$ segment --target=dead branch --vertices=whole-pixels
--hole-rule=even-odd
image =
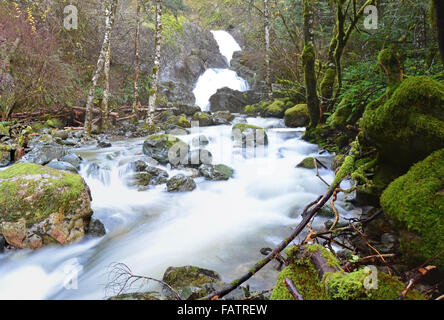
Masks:
[[[400,296],[396,299],[398,300],[404,300],[407,294],[410,290],[411,289],[427,275],[432,271],[436,269],[436,266],[428,266],[424,268],[422,268],[422,267],[417,270],[416,271],[412,278],[408,281],[408,283],[406,287],[402,292]]]
[[[257,262],[253,268],[226,288],[220,291],[210,294],[202,299],[216,300],[226,295],[248,280],[249,279],[271,261],[295,239],[305,228],[312,218],[314,218],[319,211],[331,197],[336,189],[342,181],[342,179],[337,179],[341,181],[336,181],[316,203],[314,206],[310,204],[304,209],[303,216],[306,215],[299,224],[293,231],[289,237],[285,239],[271,252],[263,259]]]
[[[173,288],[165,282],[160,280],[149,277],[144,276],[134,275],[131,270],[126,264],[122,263],[113,263],[109,266],[110,270],[108,276],[108,282],[105,288],[106,291],[111,291],[113,296],[120,295],[126,291],[133,289],[135,284],[140,281],[148,282],[149,281],[153,281],[159,283],[163,286],[168,288],[175,296],[177,300],[183,300],[179,293]],[[139,288],[145,284],[142,283]]]
[[[287,278],[283,280],[283,281],[285,285],[296,301],[297,300],[304,300],[302,296],[298,291],[294,283],[291,279]]]

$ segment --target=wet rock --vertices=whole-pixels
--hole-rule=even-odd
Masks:
[[[143,166],[142,161],[137,161],[136,164],[137,166],[136,171],[137,173],[132,176],[129,183],[130,185],[145,186],[154,185],[158,185],[163,184],[167,182],[169,176],[167,171],[144,164]]]
[[[61,158],[60,161],[69,163],[75,168],[78,170],[80,170],[80,166],[82,161],[82,158],[73,153],[69,153]]]
[[[182,161],[186,160],[188,153],[188,145],[176,137],[171,135],[165,134],[157,135],[151,136],[147,139],[145,141],[143,145],[143,153],[148,156],[158,161],[162,164],[167,164],[170,160],[169,154],[171,149],[174,147],[171,154],[173,162],[177,162],[172,164],[176,165]]]
[[[229,286],[229,284],[221,281],[221,277],[218,273],[214,271],[193,266],[186,266],[182,267],[169,267],[164,274],[163,281],[175,289],[181,296],[185,300],[195,300],[204,297],[213,292],[221,290]],[[240,300],[246,297],[246,290],[243,288],[238,288],[223,298],[225,300]],[[165,287],[162,293],[169,299],[176,299],[173,293]]]
[[[242,123],[236,123],[232,128],[232,138],[235,142],[235,147],[241,147],[245,148],[248,147],[252,147],[263,146],[268,145],[268,137],[266,133],[264,128],[258,126]]]
[[[315,159],[312,157],[308,157],[303,160],[296,166],[297,168],[314,169],[316,168],[314,163]]]
[[[4,171],[0,172],[0,206],[2,210],[0,214],[0,232],[9,244],[19,248],[36,249],[49,244],[66,244],[78,241],[83,238],[92,214],[90,202],[90,191],[83,179],[78,175],[30,163],[17,163]]]
[[[59,130],[61,131],[56,131],[53,136],[57,138],[59,138],[63,140],[64,140],[68,139],[69,135],[69,132],[66,130]]]
[[[108,148],[112,147],[112,144],[109,142],[104,140],[100,140],[99,142],[98,140],[97,147],[100,148]]]
[[[199,122],[199,126],[202,127],[209,126],[213,125],[213,121],[211,117],[208,113],[202,112],[198,112],[193,115],[192,120],[195,121]]]
[[[212,116],[213,123],[216,125],[227,125],[231,123],[235,118],[234,114],[233,116],[229,111],[216,111]]]
[[[87,234],[93,237],[101,237],[105,235],[106,235],[106,230],[104,225],[101,221],[97,219],[91,218],[91,220],[88,226],[87,230]]]
[[[11,161],[11,152],[7,151],[4,151],[0,150],[0,168],[5,167],[9,165]]]
[[[174,115],[178,116],[183,114],[186,116],[193,116],[196,112],[200,112],[201,111],[200,107],[196,106],[189,105],[183,104],[178,104],[174,106],[173,111]]]
[[[187,192],[192,191],[196,188],[196,184],[193,179],[182,174],[179,174],[168,180],[167,185],[167,191],[170,192]]]
[[[200,166],[199,169],[200,173],[208,180],[217,181],[226,180],[230,179],[233,175],[235,171],[231,168],[225,165],[221,164],[213,166],[214,165],[203,164],[205,165]]]
[[[71,164],[70,163],[56,160],[54,160],[49,163],[45,166],[58,170],[67,171],[73,173],[78,173],[78,170]]]
[[[0,253],[3,253],[6,248],[7,244],[6,240],[0,233]]]
[[[40,143],[33,147],[33,149],[19,160],[19,162],[26,163],[33,163],[41,165],[45,165],[54,160],[58,160],[62,158],[62,157],[66,155],[66,151],[64,147],[56,144],[50,144]]]
[[[192,143],[193,146],[197,147],[201,146],[205,146],[209,144],[209,140],[206,136],[202,135],[201,135],[198,137],[193,138]]]
[[[247,105],[251,105],[257,103],[261,100],[262,96],[257,94],[252,91],[242,92],[225,87],[221,89],[218,89],[216,93],[210,99],[210,112],[223,111],[228,111],[232,113],[242,113]]]
[[[189,156],[188,162],[186,165],[194,168],[198,168],[203,164],[211,164],[212,162],[213,157],[210,151],[206,150],[207,149],[199,148],[201,149],[197,149],[190,151]]]
[[[285,111],[284,120],[287,127],[295,128],[300,127],[305,127],[309,125],[310,121],[309,113],[308,112],[308,108],[306,104],[299,104]]]

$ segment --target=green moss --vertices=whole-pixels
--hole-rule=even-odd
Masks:
[[[185,144],[185,142],[174,136],[169,134],[160,134],[156,135],[150,136],[146,139],[151,140],[157,140],[164,139],[164,137],[167,141],[166,147],[169,149],[170,148],[176,143],[180,142],[181,143]]]
[[[271,296],[270,300],[295,300],[283,282],[288,278],[293,281],[298,291],[305,300],[330,300],[330,299],[318,278],[317,272],[308,260],[300,260],[296,263],[294,263],[285,268],[279,275]]]
[[[8,126],[1,124],[0,125],[0,137],[3,136],[9,136],[9,128],[10,130],[9,126]]]
[[[304,127],[308,125],[310,121],[309,113],[308,109],[307,104],[300,104],[286,110],[284,116],[285,123],[287,127]]]
[[[184,128],[191,128],[191,124],[190,123],[185,116],[184,117],[183,115],[178,118],[177,123],[178,125]]]
[[[236,123],[232,128],[232,130],[240,130],[241,134],[242,133],[247,130],[250,129],[265,131],[262,127],[249,124],[241,123]]]
[[[322,98],[323,98],[328,100],[332,98],[332,94],[334,87],[336,76],[336,68],[333,64],[333,66],[328,66],[326,70],[322,81],[321,82],[320,87]]]
[[[55,119],[50,119],[45,122],[45,126],[51,128],[63,128],[63,124],[59,119],[53,118]]]
[[[423,161],[418,163],[411,168],[408,173],[392,182],[384,192],[381,198],[381,204],[386,213],[401,223],[400,228],[405,229],[417,236],[415,237],[404,237],[401,240],[401,248],[407,261],[413,265],[418,265],[431,258],[440,252],[444,250],[444,148],[433,153]],[[440,270],[444,271],[444,257],[442,256],[434,261]]]
[[[336,185],[340,183],[343,180],[350,174],[351,174],[354,167],[355,157],[353,156],[347,156],[344,161],[344,162],[337,173],[333,182],[332,185]]]
[[[352,273],[338,272],[325,274],[322,282],[326,290],[333,300],[394,300],[400,296],[405,287],[405,284],[398,280],[396,277],[390,276],[383,272],[378,272],[376,279],[377,279],[377,289],[366,289],[364,285],[365,279],[370,276],[371,270],[363,268]],[[406,297],[407,300],[423,300],[426,298],[415,290],[411,290]]]
[[[65,211],[70,206],[86,191],[83,179],[78,175],[65,172],[34,164],[26,163],[17,163],[0,173],[0,206],[2,210],[0,214],[1,220],[5,222],[14,222],[23,216],[26,220],[27,226],[31,226],[55,212]],[[34,195],[36,196],[28,199],[29,195]]]
[[[321,252],[321,256],[327,260],[327,265],[332,268],[337,268],[335,269],[341,270],[341,268],[338,261],[335,257],[329,250],[322,246],[318,244],[314,244],[312,245],[308,245],[304,246],[304,248],[305,252],[310,253]]]
[[[403,81],[386,102],[377,108],[367,108],[360,123],[367,140],[376,147],[385,160],[407,169],[414,163],[423,159],[432,152],[444,147],[444,84],[426,77],[412,77]]]

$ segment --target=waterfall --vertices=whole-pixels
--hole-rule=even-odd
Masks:
[[[225,87],[242,92],[249,90],[248,82],[244,79],[238,76],[236,72],[227,68],[223,69],[212,68],[205,71],[205,73],[200,76],[193,91],[196,99],[196,104],[204,111],[209,111],[210,105],[209,99],[217,92],[217,90]],[[220,52],[227,60],[229,66],[235,51],[242,51],[236,40],[227,32],[222,30],[218,31],[211,31],[219,47]]]

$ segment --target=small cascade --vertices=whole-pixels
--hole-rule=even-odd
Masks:
[[[193,91],[196,99],[196,104],[204,111],[209,111],[210,105],[209,98],[217,92],[217,90],[225,87],[242,92],[249,90],[248,82],[244,79],[238,76],[236,72],[227,68],[225,69],[212,68],[205,71],[199,78]],[[227,60],[229,66],[235,51],[241,51],[241,49],[236,41],[228,32],[221,30],[217,31],[211,31],[218,45],[221,53]]]

